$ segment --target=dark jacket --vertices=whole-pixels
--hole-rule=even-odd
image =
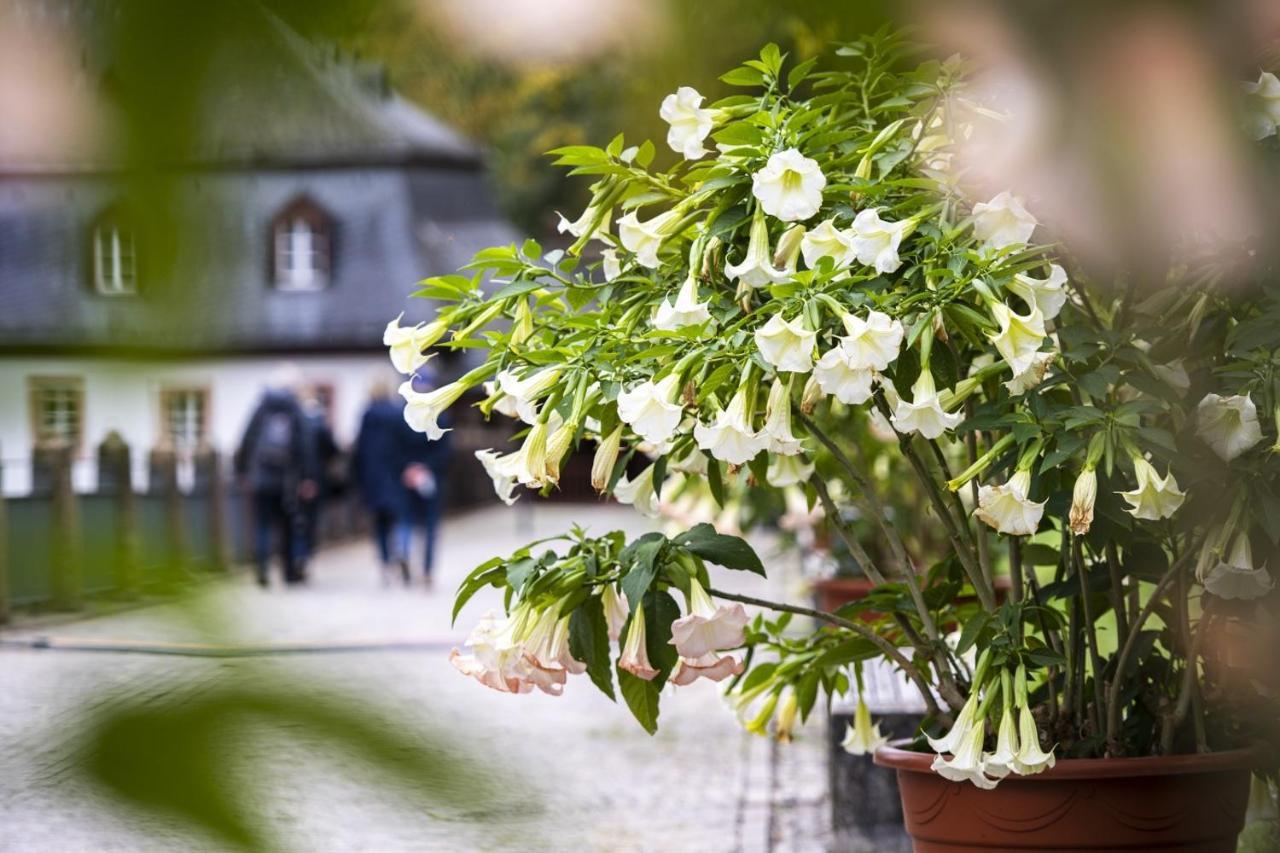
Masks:
[[[237,475],[246,479],[253,492],[291,494],[302,480],[317,478],[315,455],[296,398],[288,391],[268,390],[264,394],[253,414],[235,456],[234,464]]]
[[[390,512],[402,517],[417,513],[421,497],[403,486],[402,474],[410,464],[423,464],[430,468],[436,479],[438,495],[443,489],[451,455],[450,432],[434,442],[415,431],[405,422],[402,402],[394,399],[372,401],[364,414],[352,458],[352,479],[360,490],[366,506],[373,512]],[[441,426],[447,426],[447,414],[441,418]]]

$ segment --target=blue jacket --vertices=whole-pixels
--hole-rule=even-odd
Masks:
[[[428,466],[436,478],[438,489],[443,492],[451,451],[450,433],[436,441],[430,441],[424,435],[413,430],[404,420],[402,402],[392,399],[373,401],[364,413],[352,460],[354,482],[360,490],[367,508],[375,512],[389,512],[402,516],[417,513],[422,498],[402,485],[402,474],[409,465],[417,463]],[[443,417],[441,425],[448,426]]]

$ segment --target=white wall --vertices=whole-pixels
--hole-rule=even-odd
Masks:
[[[30,488],[30,450],[32,445],[29,377],[80,377],[84,384],[83,440],[73,477],[77,490],[91,490],[96,487],[95,448],[111,430],[118,430],[134,450],[135,483],[144,484],[146,452],[157,443],[161,427],[160,391],[176,387],[205,387],[209,389],[209,439],[226,458],[233,452],[271,372],[285,359],[276,357],[252,356],[163,361],[73,357],[0,358],[0,458],[3,462],[3,492],[7,495],[25,494]],[[301,369],[307,381],[327,382],[334,388],[333,425],[337,441],[343,446],[354,440],[371,384],[379,378],[396,384],[400,379],[382,353],[362,355],[307,355],[288,358]]]

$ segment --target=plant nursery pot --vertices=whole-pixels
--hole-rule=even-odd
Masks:
[[[1037,776],[1005,778],[994,790],[982,790],[970,784],[948,781],[929,769],[934,755],[904,750],[890,743],[875,752],[874,763],[896,770],[907,832],[917,853],[1007,850],[1100,851],[1159,850],[1233,853],[1244,821],[1250,786],[1250,772],[1259,759],[1250,749],[1212,754],[1110,759],[1067,759]]]

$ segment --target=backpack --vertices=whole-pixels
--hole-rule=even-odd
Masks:
[[[252,466],[259,479],[265,475],[273,479],[282,479],[285,473],[291,466],[294,456],[294,419],[289,412],[276,411],[267,415],[262,425],[253,449]]]

